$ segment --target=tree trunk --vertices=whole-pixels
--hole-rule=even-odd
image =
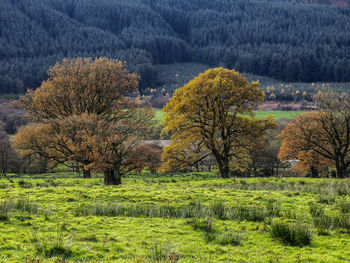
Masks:
[[[229,164],[228,160],[223,160],[220,162],[218,162],[220,173],[222,178],[226,179],[229,178]]]
[[[336,162],[336,172],[337,178],[345,178],[347,175],[347,165],[342,161],[340,160]]]
[[[312,166],[311,167],[311,177],[313,178],[317,178],[318,176],[318,171],[316,167]]]
[[[91,171],[89,170],[85,170],[84,168],[83,173],[83,177],[86,178],[91,178]]]
[[[114,168],[116,169],[111,169],[104,171],[104,183],[106,186],[113,185],[120,185],[121,183],[121,178],[120,173],[118,168]]]

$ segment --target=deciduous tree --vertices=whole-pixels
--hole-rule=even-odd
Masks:
[[[258,82],[247,83],[249,81],[236,71],[222,68],[211,69],[200,75],[178,90],[175,93],[168,104],[163,109],[165,116],[163,124],[166,132],[172,133],[172,141],[171,145],[165,148],[165,154],[163,158],[170,160],[178,157],[166,153],[171,149],[178,148],[177,152],[181,149],[189,153],[187,137],[201,149],[194,150],[191,154],[192,159],[187,159],[193,163],[198,159],[204,158],[202,153],[195,157],[195,152],[206,152],[215,158],[222,177],[227,178],[232,170],[239,168],[245,168],[249,162],[249,151],[255,144],[266,132],[269,128],[275,128],[275,122],[271,119],[256,119],[252,118],[253,112],[257,105],[263,101],[264,97],[264,92],[258,88]],[[181,142],[185,142],[182,147]]]
[[[315,112],[306,113],[293,120],[282,132],[280,136],[283,140],[279,155],[282,160],[291,159],[300,159],[298,166],[310,169],[317,170],[327,165],[335,167],[338,178],[343,178],[347,176],[347,169],[350,164],[350,100],[349,96],[345,94],[339,95],[332,92],[320,92],[314,97],[319,110]]]
[[[121,176],[127,172],[137,168],[136,161],[134,151],[145,134],[147,129],[151,127],[152,112],[138,107],[127,95],[136,90],[138,75],[128,73],[121,62],[103,58],[93,60],[89,58],[84,59],[78,58],[64,61],[58,64],[49,71],[50,78],[36,91],[30,91],[20,102],[36,123],[20,128],[14,139],[14,145],[22,155],[38,154],[51,160],[55,163],[79,163],[84,171],[84,177],[89,177],[89,170],[94,169],[105,172],[105,184],[119,184]],[[123,169],[127,162],[129,169]]]

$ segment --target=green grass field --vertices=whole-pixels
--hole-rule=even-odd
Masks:
[[[76,178],[74,174],[61,173],[59,174],[0,180],[0,262],[348,262],[350,255],[350,219],[350,188],[350,180],[290,178],[217,179],[214,174],[196,173],[170,176],[136,175],[125,179],[120,187],[104,187],[102,178],[86,179]],[[311,244],[296,246],[281,237],[280,224],[290,224],[302,227],[300,232],[310,235]],[[295,242],[306,242],[305,237],[299,234],[295,236],[305,238]]]
[[[254,113],[257,118],[263,118],[268,116],[272,116],[277,120],[281,119],[282,118],[287,118],[292,119],[302,114],[304,112],[302,111],[258,111]],[[161,110],[160,109],[156,109],[154,110],[155,114],[155,119],[160,122],[163,121],[164,117],[164,116]]]

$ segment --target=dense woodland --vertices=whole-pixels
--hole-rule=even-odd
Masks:
[[[129,70],[142,74],[141,91],[148,87],[154,88],[160,86],[161,80],[158,74],[158,65],[187,62],[196,62],[214,66],[222,65],[239,71],[252,73],[286,81],[331,81],[342,82],[350,80],[350,8],[345,6],[313,5],[306,5],[287,0],[204,0],[198,1],[176,0],[121,0],[117,1],[105,0],[98,1],[92,0],[2,0],[0,11],[0,93],[24,93],[27,88],[36,88],[47,77],[46,73],[48,68],[64,57],[106,56],[127,61]]]

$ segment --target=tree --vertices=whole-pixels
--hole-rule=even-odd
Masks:
[[[28,112],[32,120],[37,123],[20,128],[14,139],[14,146],[20,151],[21,155],[28,155],[37,154],[51,160],[54,164],[61,163],[78,163],[84,172],[84,177],[90,177],[90,170],[94,169],[105,172],[105,176],[112,179],[105,179],[106,184],[119,184],[121,179],[115,180],[114,176],[120,176],[120,172],[112,174],[106,170],[117,171],[145,134],[145,129],[151,126],[152,113],[138,107],[127,95],[135,91],[137,86],[137,75],[128,73],[121,62],[104,58],[100,58],[95,60],[78,58],[66,60],[57,64],[49,71],[49,79],[42,84],[36,91],[29,91],[26,96],[21,98],[20,103]]]
[[[314,176],[321,168],[329,165],[336,168],[336,173],[338,178],[343,178],[347,176],[347,169],[350,164],[350,97],[346,94],[338,95],[333,92],[319,92],[315,98],[319,111],[306,113],[296,118],[281,132],[280,136],[283,140],[279,155],[282,160],[292,159],[296,159],[300,160],[297,166],[309,169]]]
[[[91,58],[77,58],[73,59],[65,59],[48,70],[49,79],[42,83],[41,87],[35,90],[29,90],[25,96],[21,97],[20,103],[28,113],[32,120],[46,123],[58,119],[62,119],[73,115],[77,115],[85,113],[96,114],[103,117],[109,118],[113,118],[115,111],[126,107],[126,104],[129,102],[125,96],[129,93],[136,92],[139,78],[138,75],[129,73],[121,61],[104,58],[98,58],[94,60]]]
[[[177,135],[178,136],[173,136],[171,143],[169,146],[164,147],[162,157],[162,165],[159,170],[159,171],[163,173],[170,172],[183,172],[195,170],[199,171],[199,165],[204,161],[208,161],[210,156],[210,152],[206,149],[203,143],[200,139],[189,133],[184,132]]]
[[[0,131],[0,176],[5,177],[6,177],[7,173],[15,167],[19,162],[16,154],[11,147],[11,146],[8,135],[3,131]]]
[[[211,155],[215,160],[218,166],[222,178],[228,178],[231,171],[246,168],[249,162],[249,151],[261,137],[263,137],[268,129],[275,128],[275,123],[271,118],[263,119],[253,119],[253,111],[257,105],[263,101],[264,97],[264,92],[258,88],[258,84],[256,81],[249,84],[247,79],[235,71],[222,68],[217,68],[208,70],[191,81],[182,88],[178,89],[170,101],[163,109],[165,116],[163,124],[165,131],[172,134],[171,141],[171,145],[165,148],[163,159],[170,159],[177,158],[177,156],[166,154],[172,148],[178,148],[191,155],[191,159],[189,159],[192,163],[203,158],[207,154]],[[199,149],[188,150],[189,142],[188,137]],[[198,151],[203,153],[195,156]]]

